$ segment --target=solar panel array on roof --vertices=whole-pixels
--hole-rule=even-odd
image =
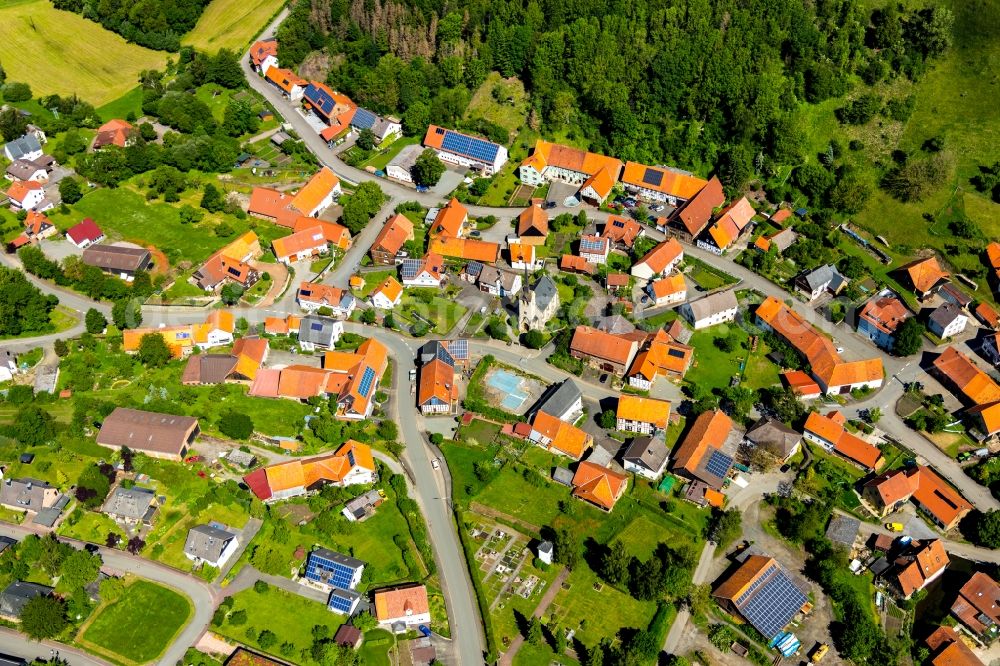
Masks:
[[[470,261],[466,266],[465,271],[467,275],[472,276],[478,276],[481,274],[483,267],[483,263],[476,261]]]
[[[310,83],[304,93],[305,98],[314,106],[323,113],[328,115],[334,110],[336,103],[334,99],[324,90]]]
[[[663,176],[663,172],[653,168],[647,167],[643,176],[643,183],[647,184],[654,187],[659,187],[662,181]]]
[[[336,589],[332,591],[328,603],[328,607],[336,611],[346,614],[350,613],[356,601],[361,596],[357,593],[352,591]]]
[[[617,220],[613,220],[612,225],[613,226],[617,228],[624,228],[626,223],[622,220],[616,219]]]
[[[354,127],[362,129],[371,129],[377,121],[378,116],[372,112],[362,108],[358,107],[350,123]]]
[[[320,322],[313,322],[310,327],[312,331],[322,331],[323,329],[323,324]]]
[[[724,478],[733,464],[733,459],[729,456],[717,450],[713,450],[706,465],[706,471],[711,474],[720,478]]]
[[[677,358],[683,358],[685,355],[683,351],[678,349],[672,348],[668,350],[668,355]]]
[[[437,129],[436,127],[435,133],[438,135],[442,135],[445,133],[445,129],[440,127],[438,127]]]
[[[401,275],[402,279],[412,279],[419,273],[423,264],[423,260],[419,259],[404,259],[401,268]]]
[[[436,349],[436,353],[435,355],[437,359],[442,361],[448,365],[454,368],[455,360],[452,356],[447,348],[442,344],[438,344]]]
[[[468,340],[461,339],[449,341],[448,346],[449,353],[457,360],[465,360],[469,358]]]
[[[603,251],[604,247],[604,243],[603,239],[595,238],[582,238],[580,242],[580,251]]]
[[[359,392],[362,396],[367,397],[371,391],[373,387],[376,374],[374,370],[370,367],[366,367],[363,373],[359,387]]]
[[[481,161],[491,163],[495,160],[499,149],[498,145],[484,140],[447,130],[445,134],[441,148],[446,151]]]
[[[756,594],[749,598],[740,610],[747,620],[769,640],[781,632],[802,608],[808,599],[793,583],[784,571],[779,570],[770,576]]]
[[[779,567],[773,562],[751,585],[748,589],[743,592],[735,601],[735,604],[739,607],[760,587],[766,582],[771,574]]]

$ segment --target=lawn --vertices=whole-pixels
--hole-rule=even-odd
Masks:
[[[252,587],[233,596],[235,603],[230,611],[245,610],[247,615],[246,623],[238,626],[226,622],[221,625],[213,625],[213,630],[222,635],[255,648],[261,648],[255,639],[246,636],[247,629],[253,627],[259,632],[264,629],[272,631],[277,637],[275,648],[288,641],[296,646],[296,655],[301,650],[306,650],[313,644],[312,629],[315,625],[337,625],[341,617],[329,611],[325,605],[271,586],[265,593],[259,593]]]
[[[421,142],[422,136],[400,137],[388,146],[382,151],[377,153],[373,156],[363,163],[362,167],[370,166],[382,171],[386,169],[388,162],[395,158],[404,147],[417,144]]]
[[[122,537],[126,536],[124,531],[109,517],[101,513],[82,510],[80,514],[73,513],[59,525],[57,532],[60,536],[72,538],[91,543],[105,544],[109,533],[115,533]],[[79,515],[75,522],[72,521]]]
[[[144,244],[151,244],[168,255],[174,254],[180,258],[198,264],[236,236],[220,237],[214,233],[215,224],[209,216],[197,224],[181,224],[179,208],[165,203],[147,202],[141,194],[126,187],[114,189],[99,188],[88,193],[77,203],[71,206],[71,213],[66,216],[53,211],[49,216],[61,230],[78,223],[81,217],[92,217],[112,240],[124,240]],[[227,216],[226,221],[238,234],[250,228],[250,220],[242,221]]]
[[[741,373],[741,362],[747,355],[747,350],[742,348],[744,344],[748,344],[749,334],[741,328],[725,324],[694,332],[688,343],[695,348],[694,362],[684,378],[687,382],[701,386],[707,389],[720,388],[728,386],[732,377]],[[739,342],[733,352],[724,352],[716,345],[716,340],[724,339],[731,335]]]
[[[204,10],[195,27],[182,38],[182,44],[192,46],[203,51],[215,51],[222,48],[226,48],[240,52],[258,35],[268,22],[283,6],[283,0],[212,0]]]
[[[403,297],[398,312],[408,320],[415,320],[414,314],[433,323],[433,332],[444,336],[452,330],[468,309],[452,300],[439,296],[435,296],[430,303],[426,303],[414,297],[408,290]]]
[[[120,97],[98,108],[97,111],[102,121],[107,121],[113,119],[124,119],[131,113],[136,117],[142,116],[142,86],[136,86]]]
[[[356,292],[357,297],[363,299],[368,296],[390,276],[396,277],[398,272],[394,269],[387,269],[378,271],[366,272],[361,275],[365,281],[364,287]]]
[[[95,105],[105,104],[120,97],[135,87],[138,75],[142,70],[163,68],[169,55],[127,43],[124,38],[75,13],[57,10],[46,0],[32,0],[25,2],[6,2],[0,9],[0,59],[7,74],[8,81],[21,81],[29,83],[36,97],[56,93],[64,95],[74,94]]]
[[[185,571],[191,571],[193,563],[183,552],[189,530],[200,524],[216,521],[236,530],[243,529],[250,515],[239,505],[210,505],[198,515],[191,515],[186,506],[178,508],[175,502],[173,511],[177,512],[176,521],[161,521],[147,537],[147,546],[151,547],[148,556],[169,566]]]
[[[687,276],[705,291],[710,291],[737,283],[736,279],[720,270],[694,257],[687,257],[685,263],[690,267],[687,272]]]
[[[498,72],[491,72],[475,92],[465,112],[465,119],[482,118],[505,128],[511,137],[525,125],[528,109],[528,96],[522,82],[514,76],[504,80]],[[503,92],[497,100],[498,92]]]
[[[169,645],[191,615],[193,610],[187,598],[171,589],[143,580],[138,580],[129,585],[119,600],[98,610],[96,615],[78,639],[101,652],[109,652],[130,662],[143,663],[156,659]]]

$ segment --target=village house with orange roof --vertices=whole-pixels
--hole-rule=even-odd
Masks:
[[[347,251],[352,246],[353,242],[349,230],[341,224],[312,217],[300,216],[296,220],[293,226],[293,231],[298,232],[319,227],[322,231],[326,240],[331,246],[343,251]]]
[[[601,205],[605,200],[618,180],[624,165],[619,159],[557,144],[538,139],[531,155],[522,162],[518,169],[519,178],[523,184],[539,187],[552,180],[557,180],[578,186],[580,198]]]
[[[42,212],[55,206],[46,199],[43,186],[35,181],[15,181],[9,187],[6,192],[13,210],[18,211],[35,211]]]
[[[271,221],[281,226],[293,228],[300,217],[315,217],[332,204],[342,193],[341,180],[327,167],[323,167],[294,195],[268,188],[256,187],[251,193],[248,211],[250,215]]]
[[[406,586],[379,590],[374,593],[374,605],[375,615],[380,626],[396,632],[397,627],[401,627],[405,630],[420,625],[428,625],[432,622],[426,586],[417,584]]]
[[[248,231],[213,254],[192,274],[190,281],[206,291],[214,291],[227,281],[234,282],[248,289],[258,281],[260,274],[251,262],[255,262],[263,255],[258,236],[252,231]]]
[[[974,507],[956,490],[937,474],[932,468],[922,465],[915,465],[907,468],[889,471],[868,481],[862,488],[861,495],[867,506],[874,514],[881,518],[900,510],[910,500],[944,531],[952,530]]]
[[[857,317],[857,329],[859,333],[867,337],[880,348],[891,351],[894,345],[896,329],[911,316],[904,303],[894,294],[887,290],[868,300],[858,312]]]
[[[609,239],[614,249],[619,249],[625,251],[631,250],[636,240],[644,235],[644,230],[643,226],[633,219],[617,215],[610,215],[602,227],[601,236]]]
[[[651,280],[669,274],[684,258],[683,248],[676,238],[669,238],[652,248],[631,267],[630,274],[640,280]]]
[[[440,287],[442,282],[446,277],[446,270],[443,257],[433,251],[429,251],[423,258],[410,258],[404,259],[400,267],[401,281],[404,287]]]
[[[932,372],[960,398],[967,407],[966,414],[972,425],[986,437],[992,437],[1000,433],[1000,385],[988,374],[978,367],[972,359],[953,346],[949,346],[932,363]]]
[[[803,436],[807,441],[820,446],[827,451],[836,453],[867,470],[877,471],[885,462],[881,452],[877,447],[849,431],[845,427],[846,419],[842,413],[837,411],[830,411],[826,416],[814,411],[810,413],[804,425]]]
[[[500,258],[500,244],[471,238],[458,238],[443,236],[439,236],[429,241],[428,252],[455,259],[493,264]]]
[[[573,488],[572,495],[577,498],[588,502],[607,512],[611,512],[617,502],[624,493],[628,485],[628,477],[610,469],[589,461],[580,462],[571,482]]]
[[[431,236],[440,236],[456,238],[464,237],[469,219],[468,211],[463,204],[453,197],[446,205],[439,209],[428,231]]]
[[[689,200],[704,188],[708,182],[688,172],[671,167],[649,166],[634,162],[626,162],[621,178],[625,191],[644,201],[654,203],[664,203],[676,207]]]
[[[579,428],[544,411],[540,410],[534,414],[528,439],[551,452],[567,456],[576,460],[580,459],[586,451],[592,447],[594,442],[593,436]]]
[[[769,296],[756,308],[756,320],[765,330],[772,331],[787,342],[804,358],[809,362],[812,374],[826,394],[845,394],[857,389],[879,387],[883,384],[884,374],[881,358],[875,358],[859,361],[849,362],[842,359],[830,340],[815,329],[796,312],[775,297]]]
[[[716,254],[720,254],[731,246],[749,229],[750,223],[756,212],[745,196],[723,210],[704,236],[698,242],[698,246]]]
[[[722,184],[718,177],[713,176],[701,190],[689,200],[670,217],[667,224],[684,240],[691,243],[700,236],[711,220],[714,211],[725,203],[725,196]]]
[[[923,259],[916,260],[899,268],[898,272],[902,274],[919,299],[923,300],[931,296],[935,289],[949,280],[950,274],[941,267],[938,259],[934,256],[930,256]]]
[[[505,147],[482,138],[434,125],[429,125],[423,141],[423,145],[436,151],[439,158],[444,162],[472,169],[479,172],[485,177],[491,176],[499,171],[508,160],[508,152]]]
[[[917,592],[924,589],[934,581],[944,574],[950,559],[941,541],[936,539],[917,542],[913,542],[909,550],[894,561],[895,571],[895,582],[902,599],[908,599]]]
[[[309,82],[295,74],[292,70],[282,68],[275,66],[271,66],[265,74],[265,79],[280,90],[285,98],[292,102],[297,102],[303,98],[305,89]]]
[[[373,307],[384,310],[391,310],[400,304],[404,290],[402,285],[392,276],[388,276],[382,283],[373,290],[370,296],[370,300]]]
[[[678,341],[661,328],[644,346],[636,356],[627,373],[629,385],[640,390],[649,390],[660,375],[672,379],[682,379],[690,367],[694,356],[694,348]]]
[[[670,415],[671,405],[669,401],[625,394],[621,394],[618,398],[616,413],[616,427],[618,431],[650,435],[658,431],[666,430]]]
[[[264,333],[271,335],[298,335],[301,318],[295,315],[290,314],[285,317],[269,317],[265,318],[264,327]]]
[[[589,275],[593,275],[596,271],[596,265],[589,262],[582,257],[575,255],[565,254],[560,257],[559,266],[560,271]]]
[[[373,263],[380,265],[395,265],[402,256],[404,244],[408,241],[414,240],[414,232],[413,223],[408,218],[401,214],[396,214],[387,221],[375,239],[369,251]]]
[[[534,245],[543,245],[549,233],[549,217],[538,203],[534,203],[518,215],[516,229],[519,242],[523,244]]]
[[[272,240],[272,249],[277,260],[288,265],[294,262],[310,259],[329,253],[329,245],[323,230],[318,224],[283,237]]]
[[[580,236],[578,243],[578,249],[577,253],[585,262],[595,265],[602,265],[606,263],[610,252],[611,241],[608,238],[591,234],[585,234]]]
[[[699,415],[689,429],[674,452],[672,466],[674,473],[693,481],[692,485],[700,495],[690,498],[703,504],[706,490],[720,491],[723,487],[733,464],[733,458],[725,451],[734,427],[733,420],[720,410],[710,410]]]
[[[930,656],[927,663],[931,666],[985,666],[985,664],[965,642],[965,638],[951,626],[939,626],[924,640],[930,651]]]
[[[120,148],[124,148],[133,143],[137,134],[137,130],[130,122],[120,119],[111,119],[100,126],[98,130],[92,145],[93,150],[99,150],[107,146],[115,146]]]
[[[1000,632],[1000,584],[983,571],[976,571],[962,587],[950,609],[950,613],[967,629],[981,640],[988,643],[996,638]]]
[[[333,453],[279,463],[258,469],[244,476],[244,481],[255,496],[264,502],[274,502],[305,494],[326,485],[332,485],[342,487],[372,483],[376,480],[377,470],[371,448],[367,445],[353,440],[348,440]]]
[[[251,46],[249,50],[249,61],[259,75],[265,75],[270,68],[278,66],[278,42],[274,39],[256,40]]]
[[[746,557],[737,568],[719,582],[712,593],[713,597],[725,611],[744,619],[769,641],[779,635],[799,614],[807,611],[809,604],[808,589],[772,557],[754,553]]]
[[[574,331],[570,346],[570,355],[584,361],[600,370],[620,375],[624,374],[634,360],[639,348],[638,342],[634,339],[605,332],[589,326],[579,326]]]
[[[653,281],[647,285],[646,290],[652,302],[652,307],[659,307],[671,305],[684,302],[687,298],[687,286],[685,280],[684,275],[680,273],[676,273]]]
[[[161,334],[175,358],[180,358],[191,352],[193,347],[205,349],[232,344],[235,327],[235,319],[231,312],[224,310],[213,310],[202,324],[189,324],[151,328],[123,329],[122,349],[127,353],[134,353],[138,351],[142,338],[149,334]]]
[[[296,300],[300,308],[307,312],[315,312],[324,307],[330,310],[329,315],[346,319],[352,314],[356,306],[357,302],[353,294],[348,290],[316,282],[303,281],[297,291]]]
[[[519,271],[526,271],[533,272],[542,267],[543,261],[536,258],[536,251],[533,245],[516,242],[511,242],[508,247],[509,262],[512,269]]]

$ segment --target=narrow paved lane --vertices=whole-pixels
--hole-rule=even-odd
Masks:
[[[47,660],[51,658],[53,651],[58,651],[60,658],[66,660],[69,666],[111,666],[110,663],[70,646],[47,640],[39,642],[29,640],[22,634],[12,629],[0,627],[0,653],[20,657],[30,662],[35,659]]]

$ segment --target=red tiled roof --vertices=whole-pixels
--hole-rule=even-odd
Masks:
[[[717,177],[713,177],[708,182],[680,211],[678,215],[682,224],[689,234],[693,236],[698,236],[709,222],[715,208],[722,206],[725,200],[722,184]]]
[[[104,234],[98,226],[90,217],[83,219],[81,222],[71,227],[67,230],[66,234],[74,243],[79,244],[85,241],[93,242],[97,242]]]

